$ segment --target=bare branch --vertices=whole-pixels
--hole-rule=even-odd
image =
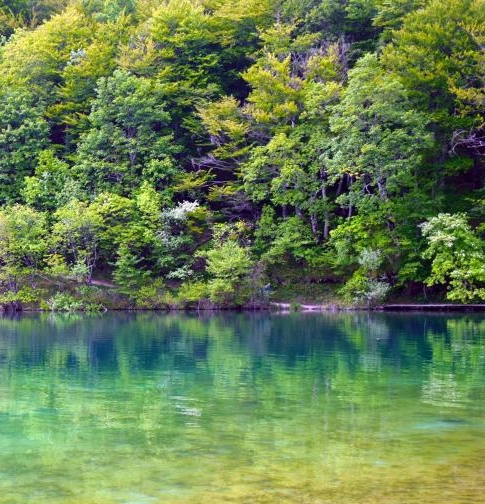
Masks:
[[[481,130],[468,131],[464,130],[458,130],[453,133],[451,140],[451,144],[450,153],[455,155],[458,148],[465,148],[473,151],[477,153],[481,156],[485,156],[485,131]]]

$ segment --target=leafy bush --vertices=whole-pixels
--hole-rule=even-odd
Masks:
[[[357,304],[364,303],[369,308],[373,307],[383,302],[387,295],[391,287],[382,275],[379,275],[379,271],[382,261],[382,255],[380,250],[368,249],[363,249],[358,259],[360,267],[346,283],[340,292],[347,301]]]
[[[370,308],[382,303],[385,299],[391,287],[390,284],[384,281],[376,280],[366,280],[363,286],[362,290],[355,292],[355,300],[358,302],[364,301],[367,307]]]
[[[182,284],[179,290],[177,298],[181,304],[188,305],[196,303],[199,303],[203,300],[208,298],[209,293],[207,284],[204,282],[189,282]]]
[[[102,305],[98,303],[80,300],[69,293],[63,292],[58,292],[45,301],[48,309],[52,311],[72,312],[77,311],[96,312],[101,311],[104,309]]]
[[[48,306],[51,311],[65,311],[69,312],[74,311],[78,311],[82,309],[82,302],[76,299],[68,293],[57,292],[57,293],[50,297],[46,302]]]
[[[210,301],[221,305],[234,304],[243,304],[250,298],[250,293],[247,288],[247,280],[251,269],[252,263],[247,249],[243,247],[234,238],[223,239],[216,236],[216,241],[213,247],[204,254],[207,261],[207,271],[210,276],[207,286],[208,294]]]
[[[12,291],[7,291],[0,294],[0,304],[4,306],[15,305],[21,306],[25,304],[33,304],[38,303],[44,293],[44,291],[40,289],[34,289],[30,287],[26,286],[16,292]]]

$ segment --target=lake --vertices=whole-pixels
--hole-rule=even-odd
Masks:
[[[485,317],[478,315],[437,315],[344,313],[340,314],[202,314],[110,313],[92,316],[43,314],[0,319],[0,504],[48,504],[264,503],[347,504],[484,503],[485,489]]]

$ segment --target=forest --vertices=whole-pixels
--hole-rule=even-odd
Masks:
[[[436,299],[460,303],[485,301],[485,0],[0,0],[0,304],[13,309],[33,307],[56,310],[123,308],[264,307],[270,299],[291,301],[306,299],[372,307],[390,298],[423,302]]]

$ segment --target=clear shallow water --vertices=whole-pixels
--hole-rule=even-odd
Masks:
[[[263,315],[259,314],[189,315],[113,314],[90,317],[53,315],[0,319],[0,504],[34,502],[40,504],[275,503],[349,504],[484,503],[485,489],[485,316],[328,314]]]

